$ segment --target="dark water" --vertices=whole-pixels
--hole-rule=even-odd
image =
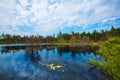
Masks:
[[[90,48],[91,47],[77,48],[64,47],[46,46],[32,46],[18,45],[20,46],[14,45],[11,46],[3,45],[1,46],[0,47],[0,80],[103,80],[107,77],[96,68],[93,68],[92,65],[89,64],[89,59],[93,59],[99,61],[101,61],[101,57],[99,55],[95,55],[94,53],[94,49]]]

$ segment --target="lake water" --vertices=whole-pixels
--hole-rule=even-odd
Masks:
[[[71,48],[67,46],[63,47],[55,46],[42,46],[18,45],[1,45],[0,48],[0,80],[104,80],[106,77],[103,73],[96,68],[93,68],[92,65],[89,64],[89,59],[100,61],[102,60],[100,56],[99,55],[95,55],[94,51],[95,50],[89,47],[79,48]]]

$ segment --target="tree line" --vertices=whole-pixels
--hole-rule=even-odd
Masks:
[[[81,33],[77,32],[78,33],[72,32],[69,34],[70,33],[65,33],[59,32],[56,37],[55,35],[52,36],[47,36],[45,37],[41,35],[37,35],[25,36],[15,35],[5,34],[1,34],[0,37],[0,42],[1,44],[6,43],[6,44],[13,43],[38,43],[36,44],[43,43],[72,43],[70,44],[77,43],[88,43],[93,42],[104,41],[112,37],[119,36],[120,38],[120,28],[115,28],[112,26],[111,30],[102,30],[99,32],[96,30],[95,29],[92,33],[88,32],[87,33],[85,32]]]

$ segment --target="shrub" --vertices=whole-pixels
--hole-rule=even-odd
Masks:
[[[105,61],[103,62],[97,62],[92,60],[91,64],[92,63],[94,65],[98,66],[98,68],[102,70],[107,74],[111,76],[116,80],[120,80],[120,37],[115,37],[113,38],[112,38],[103,43],[101,47],[97,52],[97,53],[101,54],[101,55]]]

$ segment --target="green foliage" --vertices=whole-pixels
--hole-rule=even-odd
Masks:
[[[112,38],[103,43],[101,47],[98,51],[98,53],[102,54],[100,55],[106,60],[103,62],[90,61],[93,63],[91,64],[95,64],[93,65],[100,67],[98,68],[102,70],[107,74],[113,76],[114,79],[116,80],[120,80],[120,37],[115,37],[113,38]]]

